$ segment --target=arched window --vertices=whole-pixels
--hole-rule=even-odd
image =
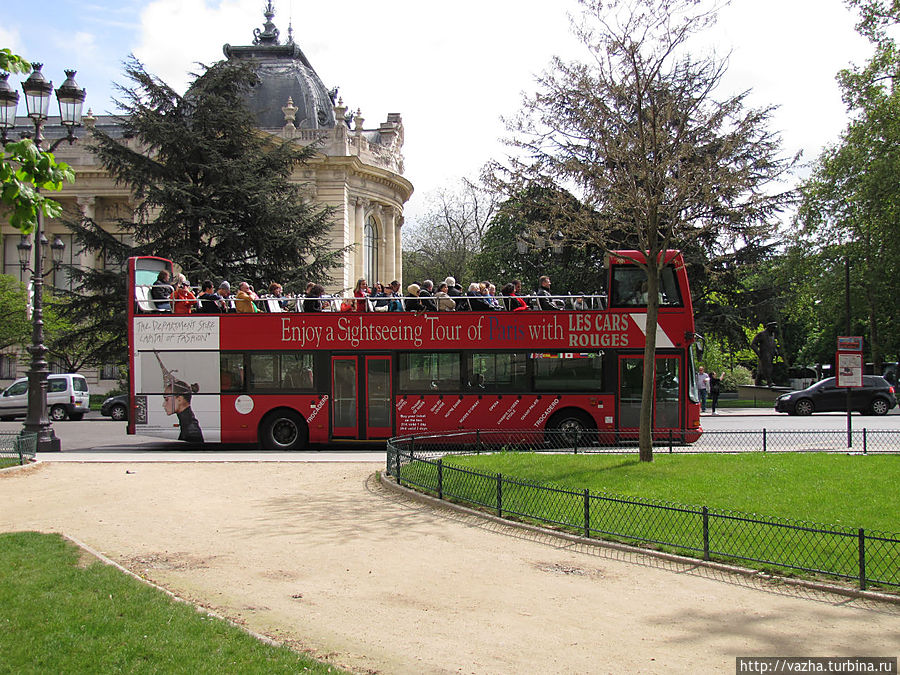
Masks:
[[[364,229],[363,244],[363,276],[371,287],[377,281],[378,267],[378,247],[377,224],[374,216],[369,216],[366,221]]]

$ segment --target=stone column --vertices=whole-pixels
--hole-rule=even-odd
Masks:
[[[384,207],[380,206],[383,235],[383,239],[385,243],[384,252],[384,266],[386,279],[390,281],[398,279],[395,262],[395,243],[394,230],[393,209],[390,207]]]
[[[402,280],[403,272],[402,247],[402,240],[401,233],[404,220],[400,209],[392,206],[394,230],[395,242],[394,246],[395,254],[395,269],[397,278]]]
[[[352,274],[354,285],[356,280],[364,275],[364,238],[365,210],[368,205],[368,200],[360,197],[354,198],[355,205],[354,228],[354,242],[356,246],[355,253],[354,273]],[[375,280],[365,279],[371,285]]]

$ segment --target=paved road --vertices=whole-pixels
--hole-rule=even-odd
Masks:
[[[131,436],[126,433],[126,424],[103,417],[96,412],[91,412],[80,422],[66,421],[53,424],[54,432],[61,442],[62,453],[38,453],[37,458],[42,461],[63,462],[125,462],[129,461],[170,462],[371,462],[385,463],[385,451],[372,451],[370,445],[359,448],[346,444],[336,445],[325,450],[289,453],[260,451],[254,446],[232,444],[226,445],[213,444],[197,449],[177,441],[170,442],[144,436]],[[0,422],[0,432],[17,433],[22,429],[22,420]]]
[[[57,453],[39,453],[38,458],[44,461],[88,461],[115,462],[119,461],[222,462],[344,461],[384,463],[386,454],[381,450],[372,451],[371,446],[355,446],[351,444],[337,444],[321,450],[295,453],[265,452],[248,445],[211,445],[197,450],[177,441],[169,442],[147,437],[126,435],[126,424],[100,416],[98,412],[91,412],[80,422],[67,421],[54,424],[54,432],[61,440],[63,452]],[[820,414],[807,417],[797,417],[776,413],[770,408],[724,408],[716,415],[706,414],[701,417],[704,430],[711,432],[768,430],[780,433],[790,430],[825,431],[829,442],[840,443],[846,438],[846,415],[840,413]],[[855,433],[854,446],[861,447],[859,435],[864,427],[869,431],[900,431],[900,410],[896,409],[884,417],[853,415],[851,421]],[[720,450],[722,437],[712,433],[704,437],[696,449]],[[0,432],[16,433],[22,429],[22,420],[0,423]],[[733,446],[728,449],[758,449],[759,437],[745,438],[747,448]],[[776,442],[789,442],[782,434]],[[813,445],[823,445],[820,440]]]

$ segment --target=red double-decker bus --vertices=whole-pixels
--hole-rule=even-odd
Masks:
[[[130,258],[128,323],[131,384],[128,432],[193,442],[252,443],[269,450],[295,450],[336,441],[382,442],[390,436],[469,429],[588,432],[595,430],[635,438],[639,422],[647,312],[645,275],[632,261],[641,254],[622,251],[608,256],[607,295],[586,297],[578,309],[507,311],[436,311],[302,312],[302,304],[262,300],[256,313],[181,314],[159,310],[149,291],[160,270],[174,271],[170,260],[148,257]],[[696,340],[690,292],[681,253],[669,251],[662,276],[655,362],[653,430],[692,443],[701,433],[693,351]]]

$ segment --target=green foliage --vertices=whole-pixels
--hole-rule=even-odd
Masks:
[[[796,222],[796,246],[790,251],[792,279],[797,296],[793,309],[804,317],[808,330],[800,352],[808,360],[831,361],[835,338],[838,334],[864,334],[867,359],[879,364],[887,356],[900,354],[900,334],[896,329],[896,318],[900,313],[900,297],[896,292],[896,281],[900,275],[900,133],[900,93],[894,85],[900,75],[900,54],[892,35],[900,20],[900,3],[875,0],[850,0],[849,4],[861,13],[857,29],[873,43],[873,56],[862,66],[842,70],[838,77],[851,119],[836,145],[825,150],[802,188],[802,202]],[[850,266],[850,317],[845,306],[845,272]]]
[[[224,673],[229,672],[254,673],[341,672],[336,667],[320,663],[285,648],[267,645],[234,626],[196,611],[192,605],[181,603],[101,562],[82,560],[78,547],[59,536],[29,532],[0,535],[0,603],[4,608],[4,627],[0,637],[5,672],[111,673],[140,672]]]
[[[593,244],[576,245],[564,240],[555,240],[554,236],[566,230],[569,224],[578,219],[594,217],[594,213],[585,207],[569,193],[559,189],[539,188],[533,184],[519,195],[504,202],[492,220],[482,240],[482,248],[472,261],[471,267],[475,278],[493,280],[499,289],[501,285],[515,278],[522,279],[525,291],[538,286],[538,278],[545,274],[551,277],[554,292],[560,294],[585,294],[598,293],[604,291],[603,266],[603,250]],[[525,253],[519,253],[517,246],[523,234],[529,238],[534,235],[542,237],[547,245],[540,247],[529,245]]]
[[[317,150],[312,145],[300,148],[259,131],[245,99],[256,77],[252,64],[218,63],[203,69],[183,97],[144,69],[143,64],[132,58],[125,66],[132,88],[120,87],[121,129],[125,138],[115,138],[96,129],[92,150],[114,179],[130,188],[138,205],[134,218],[117,221],[118,230],[134,239],[131,247],[92,220],[67,222],[79,245],[104,257],[106,268],[71,270],[79,289],[64,311],[89,336],[93,337],[107,360],[126,360],[124,261],[131,255],[155,255],[172,259],[195,285],[207,278],[214,280],[247,281],[260,289],[275,280],[298,292],[309,281],[328,282],[330,270],[343,263],[344,250],[331,250],[329,239],[333,210],[315,205],[304,198],[301,186],[290,181],[296,167],[312,158]]]
[[[739,385],[752,385],[754,381],[750,370],[742,366],[736,366],[729,370],[724,370],[721,377],[722,381],[722,390],[728,392],[736,392]]]
[[[3,319],[0,323],[0,349],[25,345],[29,343],[31,326],[26,316],[27,295],[23,284],[9,275],[0,275],[0,315]]]
[[[36,226],[39,212],[49,219],[61,216],[62,208],[59,203],[44,196],[41,191],[61,191],[64,182],[74,182],[75,173],[67,163],[57,163],[52,153],[39,151],[31,139],[24,139],[20,141],[7,143],[0,153],[0,201],[9,211],[9,222],[15,228],[25,234],[30,233]]]
[[[60,191],[65,181],[74,182],[74,171],[66,163],[57,163],[52,153],[39,151],[30,138],[10,143],[0,150],[0,202],[8,211],[9,222],[16,229],[26,234],[35,229],[39,212],[50,218],[58,217],[63,210],[59,203],[42,195],[39,191]],[[25,74],[31,70],[30,64],[22,57],[13,53],[9,48],[1,48],[0,53],[0,71]]]
[[[5,71],[11,73],[17,73],[26,74],[31,71],[31,65],[22,57],[13,53],[9,48],[0,48],[0,71]]]

